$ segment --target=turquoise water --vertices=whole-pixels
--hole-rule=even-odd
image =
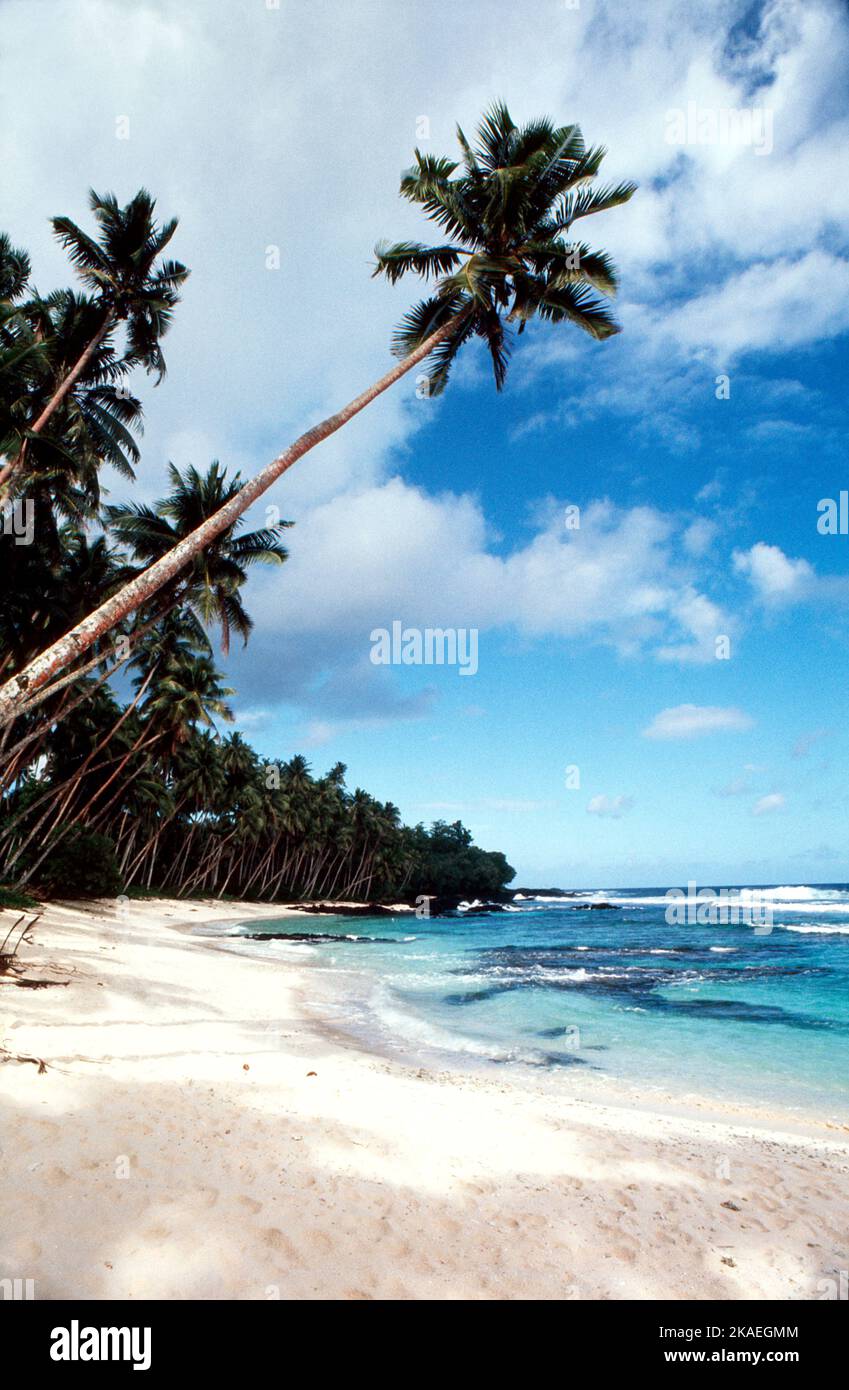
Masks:
[[[272,956],[296,957],[313,968],[315,1006],[332,1022],[363,1043],[432,1065],[477,1064],[596,1072],[648,1087],[813,1111],[845,1121],[849,1116],[849,885],[733,890],[732,908],[717,920],[677,924],[667,919],[665,889],[609,890],[560,901],[527,900],[495,916],[455,918],[291,919],[247,924],[236,929]],[[613,902],[614,910],[590,910],[591,901]]]

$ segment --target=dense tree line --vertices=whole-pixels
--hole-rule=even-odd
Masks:
[[[247,642],[252,626],[241,597],[250,565],[284,563],[283,524],[261,530],[227,529],[60,678],[28,700],[0,735],[0,881],[54,893],[119,893],[136,888],[277,900],[312,897],[390,898],[451,891],[493,893],[512,875],[503,858],[474,849],[463,827],[404,828],[396,808],[345,786],[342,764],[315,778],[302,757],[262,760],[237,732],[226,734],[232,694],[215,664],[211,632],[226,653],[233,635]],[[206,471],[170,469],[170,492],[153,506],[104,503],[99,472],[108,463],[129,483],[134,479],[142,406],[125,384],[134,367],[164,373],[161,344],[185,269],[154,265],[166,237],[153,219],[153,203],[143,194],[122,210],[110,199],[93,200],[113,265],[109,282],[122,283],[121,258],[131,263],[141,244],[145,266],[140,307],[106,315],[96,301],[67,290],[42,299],[31,285],[28,256],[0,238],[0,437],[6,492],[0,548],[0,675],[20,671],[37,652],[180,541],[238,492],[240,482],[214,461]],[[76,244],[70,223],[56,219],[64,243]]]

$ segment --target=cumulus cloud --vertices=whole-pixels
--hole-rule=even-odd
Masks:
[[[751,717],[739,709],[731,707],[699,706],[692,704],[683,704],[660,711],[643,731],[643,737],[655,740],[672,740],[691,739],[714,733],[731,732],[742,732],[752,727],[753,723]]]
[[[687,301],[665,320],[663,327],[683,349],[708,353],[719,362],[729,366],[741,353],[758,349],[773,349],[779,339],[784,349],[833,338],[849,329],[849,260],[824,250],[814,250],[801,257],[758,263],[730,276],[723,284]]]
[[[682,537],[682,542],[687,553],[696,557],[700,557],[708,553],[715,540],[718,528],[716,522],[708,518],[698,517],[686,529]]]
[[[752,814],[759,817],[770,814],[783,809],[786,803],[786,798],[782,793],[776,792],[761,796],[754,804],[752,808]]]
[[[397,672],[391,667],[373,667],[368,659],[371,631],[398,621],[409,627],[478,629],[480,670],[488,670],[497,633],[519,635],[523,640],[580,639],[607,646],[626,657],[646,654],[664,662],[694,663],[714,660],[716,635],[736,630],[736,620],[696,585],[691,558],[677,554],[674,542],[686,522],[651,507],[619,508],[604,500],[583,507],[578,530],[564,526],[562,507],[553,502],[539,516],[532,538],[507,553],[497,547],[477,499],[453,494],[434,496],[395,477],[378,486],[347,494],[310,509],[286,539],[291,556],[283,570],[254,574],[250,608],[258,623],[248,652],[232,657],[234,679],[240,684],[240,668],[250,675],[251,689],[265,701],[275,687],[279,698],[308,698],[322,717],[367,713],[378,700],[383,714],[397,701],[397,717],[419,717],[424,708],[409,695],[393,696]],[[439,680],[440,673],[428,667],[428,679]]]
[[[812,566],[805,559],[791,559],[777,546],[759,542],[746,551],[735,551],[733,558],[734,569],[748,578],[757,596],[768,603],[789,602],[806,597],[810,594],[815,577]]]

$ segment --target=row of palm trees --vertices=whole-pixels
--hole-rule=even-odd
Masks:
[[[181,896],[226,894],[263,900],[321,897],[368,899],[407,892],[421,880],[417,832],[402,827],[396,807],[379,803],[360,789],[349,795],[344,786],[344,766],[338,763],[325,777],[314,779],[304,759],[262,760],[237,731],[222,737],[221,724],[230,718],[229,695],[195,627],[172,615],[139,643],[134,658],[134,694],[124,707],[103,687],[56,727],[49,742],[46,774],[20,779],[6,796],[0,825],[0,853],[4,874],[19,889],[39,884],[71,896],[78,885],[89,881],[100,895],[154,888]],[[92,880],[89,866],[75,861],[99,855],[101,872]],[[72,847],[77,860],[61,852]]]
[[[229,695],[214,662],[209,630],[217,628],[225,655],[233,633],[247,641],[252,625],[240,596],[250,565],[283,563],[285,524],[243,532],[245,510],[292,464],[333,433],[419,363],[429,363],[431,393],[442,391],[460,348],[476,337],[490,354],[497,389],[504,385],[512,324],[520,335],[533,318],[576,325],[598,340],[618,331],[607,302],[617,283],[608,257],[568,238],[574,221],[628,201],[634,185],[593,188],[604,151],[586,148],[579,129],[540,120],[518,128],[504,106],[494,106],[482,120],[474,149],[459,130],[460,162],[420,154],[400,189],[449,238],[436,247],[410,242],[377,246],[375,272],[393,283],[408,273],[435,280],[433,295],[408,313],[392,342],[398,363],[346,407],[310,429],[247,482],[213,462],[207,471],[170,469],[170,493],[154,506],[104,503],[101,471],[107,463],[131,484],[138,464],[143,405],[128,386],[143,372],[160,381],[166,369],[162,345],[189,271],[164,254],[175,234],[176,220],[159,225],[152,197],[143,189],[123,208],[112,195],[89,195],[96,235],[59,216],[52,225],[84,287],[38,293],[27,254],[0,235],[0,582],[0,876],[22,885],[48,881],[52,867],[102,860],[115,882],[208,892],[376,895],[434,881],[436,860],[487,885],[508,866],[476,858],[461,826],[454,837],[401,828],[395,808],[345,790],[340,768],[317,780],[297,758],[279,764],[276,786],[238,735],[221,736]]]
[[[0,882],[51,892],[117,894],[136,887],[189,895],[234,895],[273,900],[310,897],[389,898],[442,891],[448,863],[428,863],[434,843],[423,827],[403,828],[396,806],[380,803],[360,789],[347,793],[342,764],[316,779],[302,757],[263,761],[237,732],[224,736],[223,726],[233,720],[228,689],[215,663],[209,629],[217,628],[224,648],[233,632],[246,641],[253,626],[240,595],[251,563],[284,563],[283,522],[272,528],[223,537],[119,634],[113,650],[100,650],[97,666],[36,705],[0,735]],[[10,535],[0,538],[5,573],[14,574],[13,601],[0,606],[0,661],[22,660],[43,631],[162,552],[238,486],[215,461],[206,473],[170,467],[171,492],[152,507],[134,504],[102,508],[103,533],[92,539],[66,524],[19,547]],[[460,874],[475,892],[496,892],[511,874],[501,858],[476,850]]]

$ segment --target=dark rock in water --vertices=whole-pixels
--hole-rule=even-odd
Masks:
[[[505,907],[499,902],[488,900],[477,905],[460,910],[460,904],[468,901],[468,897],[457,895],[428,896],[429,913],[431,917],[454,916],[461,918],[469,916],[485,915],[506,911]]]
[[[568,898],[577,896],[577,890],[564,890],[557,888],[518,888],[512,891],[514,897],[519,896],[527,898],[547,897],[556,898]]]
[[[398,914],[391,909],[376,903],[360,904],[308,903],[297,903],[290,905],[302,912],[318,915],[329,915],[347,917],[397,916]]]
[[[574,910],[616,910],[616,905],[606,902],[594,902],[574,907]]]
[[[338,933],[316,932],[280,932],[256,930],[240,934],[245,939],[262,941],[281,940],[300,943],[326,942],[336,945],[361,944],[384,944],[399,945],[398,939],[366,935],[360,936],[352,934],[342,936]]]
[[[586,1066],[590,1065],[586,1060],[572,1052],[548,1052],[545,1058],[547,1064],[553,1067]]]
[[[503,992],[503,988],[496,986],[467,992],[451,994],[444,996],[444,1003],[454,1006],[469,1004],[485,1001]]]

